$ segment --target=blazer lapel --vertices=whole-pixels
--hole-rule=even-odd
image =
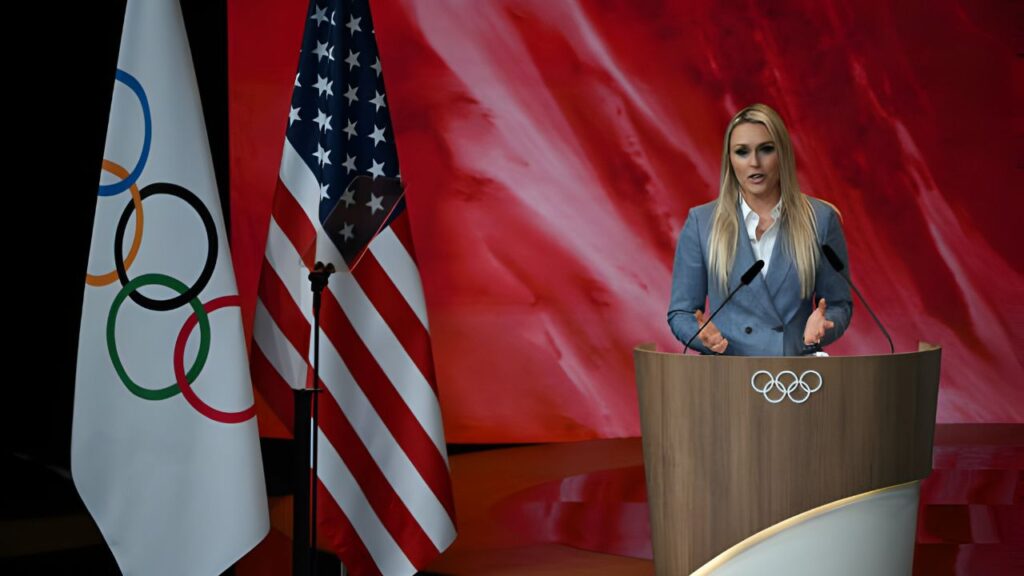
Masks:
[[[784,229],[780,229],[773,248],[771,259],[771,264],[765,279],[768,290],[773,300],[779,295],[779,291],[787,277],[793,268],[793,261],[788,249],[783,246],[788,240],[788,235]]]
[[[789,323],[798,311],[803,301],[800,295],[800,284],[795,262],[788,247],[788,231],[784,226],[779,232],[774,248],[770,266],[766,279],[766,285],[771,297],[772,303],[784,323]]]
[[[755,261],[753,252],[739,206],[736,207],[739,226],[738,243],[733,269],[730,280],[730,289],[735,288],[740,282],[740,277]],[[746,288],[737,294],[737,298],[745,292],[744,298],[757,301],[769,316],[777,318],[781,321],[781,316],[775,307],[763,274],[759,273]],[[777,251],[773,251],[772,264],[769,268],[769,275],[775,267],[775,256]]]

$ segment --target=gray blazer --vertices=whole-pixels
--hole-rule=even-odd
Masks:
[[[803,334],[806,322],[819,298],[826,298],[826,318],[835,323],[822,340],[823,345],[833,342],[846,331],[852,315],[852,302],[848,285],[821,255],[816,269],[814,299],[801,299],[799,281],[795,264],[789,253],[786,222],[780,222],[782,227],[775,243],[767,276],[760,274],[747,286],[739,290],[730,302],[715,317],[713,322],[728,341],[726,355],[764,356],[797,355],[803,351]],[[727,296],[708,275],[708,246],[715,201],[691,209],[678,241],[675,258],[668,322],[677,339],[684,344],[699,328],[693,313],[699,308],[710,314]],[[848,262],[846,244],[838,216],[830,205],[810,197],[816,220],[818,244],[829,244],[844,263]],[[729,276],[728,286],[730,291],[739,284],[740,277],[756,260],[737,204],[740,231],[734,264]],[[697,337],[690,346],[704,353],[708,352]],[[704,309],[706,298],[709,308]]]

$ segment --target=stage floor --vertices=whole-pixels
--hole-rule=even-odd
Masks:
[[[635,438],[478,449],[450,456],[459,534],[454,544],[429,567],[425,574],[454,575],[641,575],[654,574],[640,439]],[[922,483],[914,574],[918,576],[975,575],[992,576],[1024,574],[1024,425],[939,425],[936,431],[932,474]],[[283,499],[275,508],[273,524],[283,529],[237,566],[239,574],[267,574],[269,556],[287,553],[291,503]]]
[[[453,447],[451,462],[459,535],[454,544],[423,573],[441,575],[653,575],[641,442],[635,438],[507,447]],[[914,567],[915,576],[995,576],[1024,574],[1024,425],[939,425],[936,431],[932,473],[922,484]],[[22,473],[29,465],[15,459],[10,469],[15,484],[8,492],[0,528],[0,558],[4,573],[62,573],[117,574],[112,557],[76,495],[68,477],[38,470]],[[271,497],[272,531],[265,541],[237,564],[232,572],[240,576],[277,576],[290,573],[291,497]],[[338,574],[337,564],[325,555],[320,576]]]

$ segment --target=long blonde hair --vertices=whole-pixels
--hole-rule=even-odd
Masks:
[[[788,132],[780,116],[769,105],[753,104],[738,112],[728,124],[723,146],[719,196],[714,212],[709,244],[709,259],[710,273],[723,292],[728,290],[728,277],[733,265],[739,234],[739,220],[736,213],[741,187],[730,160],[730,146],[731,136],[736,126],[746,123],[756,123],[764,126],[774,142],[779,155],[779,180],[781,191],[781,212],[778,225],[786,226],[787,242],[784,247],[795,261],[800,283],[802,299],[809,298],[813,292],[818,254],[815,217],[810,201],[800,190],[796,175],[795,157]]]

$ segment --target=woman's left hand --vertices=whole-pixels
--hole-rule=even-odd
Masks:
[[[826,301],[822,298],[813,312],[808,319],[805,327],[804,336],[804,344],[809,346],[819,343],[825,334],[826,330],[833,328],[834,323],[825,317]]]

